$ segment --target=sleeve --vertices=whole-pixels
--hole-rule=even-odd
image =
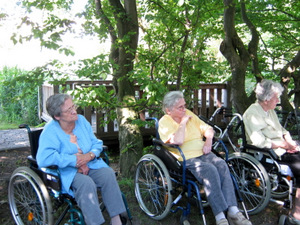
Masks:
[[[199,128],[200,129],[200,133],[203,134],[205,133],[207,129],[213,129],[211,125],[210,127],[210,125],[206,123],[193,113],[193,119]]]
[[[49,128],[44,128],[44,129],[39,139],[39,146],[37,154],[37,162],[40,168],[41,167],[46,167],[54,165],[58,166],[60,168],[64,168],[70,166],[75,167],[77,159],[75,155],[74,154],[77,150],[76,144],[75,146],[74,144],[74,149],[66,149],[62,144],[60,138],[59,138],[57,133],[53,127],[47,127]]]
[[[165,115],[160,119],[159,124],[158,130],[160,137],[161,140],[166,143],[177,130],[178,128],[179,127],[175,125],[177,124],[172,123],[172,121]]]
[[[261,148],[271,148],[272,144],[271,139],[267,138],[266,137],[263,133],[262,130],[268,126],[265,122],[262,116],[259,115],[254,113],[249,112],[245,114],[244,114],[243,118],[245,127],[245,131],[247,135],[251,142],[251,144]]]

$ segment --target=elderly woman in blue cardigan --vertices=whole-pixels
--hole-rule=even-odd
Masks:
[[[39,167],[47,167],[51,165],[57,165],[60,172],[62,181],[62,191],[74,197],[83,214],[86,225],[99,225],[105,222],[99,206],[97,189],[101,189],[102,198],[110,216],[112,225],[121,225],[122,223],[119,215],[126,211],[118,184],[114,172],[102,159],[98,157],[103,149],[103,142],[95,137],[91,125],[82,115],[78,115],[76,111],[76,107],[73,103],[71,96],[66,94],[56,94],[49,97],[46,103],[46,107],[49,114],[53,119],[45,127],[39,139],[39,146],[37,156],[37,160]]]

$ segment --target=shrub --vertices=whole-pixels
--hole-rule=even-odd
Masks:
[[[23,71],[17,68],[9,68],[5,67],[0,73],[0,81],[2,84],[0,87],[0,120],[10,123],[26,123],[32,125],[36,125],[39,123],[38,112],[38,84],[35,82],[31,82],[29,78],[31,72]]]

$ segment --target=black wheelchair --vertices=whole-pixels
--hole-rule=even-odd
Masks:
[[[253,145],[247,144],[245,135],[243,135],[242,140],[242,145],[240,149],[242,153],[243,152],[253,156],[264,168],[269,177],[268,181],[270,185],[270,189],[268,189],[270,193],[270,200],[279,204],[283,206],[288,209],[291,209],[293,205],[293,198],[295,195],[294,181],[295,179],[291,170],[290,167],[280,160],[280,159],[276,154],[273,149],[265,148],[259,148]],[[283,225],[285,223],[283,217],[279,221],[279,225]]]
[[[182,212],[180,224],[185,225],[189,225],[188,217],[191,211],[191,206],[196,205],[202,218],[203,224],[207,224],[203,208],[209,205],[207,201],[204,193],[201,189],[202,184],[186,169],[185,162],[185,157],[179,146],[175,145],[165,144],[159,138],[158,129],[158,122],[157,118],[147,118],[147,120],[154,120],[156,128],[156,138],[153,139],[153,154],[146,154],[140,159],[137,165],[135,177],[135,195],[141,209],[145,213],[154,220],[163,220],[170,212],[174,213],[178,211]],[[225,145],[221,137],[216,140],[223,148],[225,156],[225,161],[227,161],[232,177],[233,183],[236,191],[239,207],[248,219],[248,211],[243,199],[243,195],[240,191],[239,187],[240,179],[236,174],[239,174],[241,171],[236,172],[237,166],[235,161],[229,160],[227,147]],[[178,149],[183,159],[182,163],[179,161],[165,148],[166,146]],[[232,157],[232,159],[238,159],[238,162],[243,161],[243,157]],[[255,165],[250,169],[254,171],[260,171]],[[250,191],[245,191],[244,196],[248,194],[252,195]],[[178,203],[182,202],[186,205],[180,206]],[[179,201],[183,199],[186,199],[186,201]],[[244,170],[240,166],[239,169]],[[246,162],[242,164],[244,166]]]
[[[30,224],[36,224],[50,225],[57,224],[83,225],[85,224],[83,216],[73,197],[67,194],[61,192],[61,184],[59,172],[56,166],[39,169],[36,160],[36,155],[38,148],[38,142],[42,129],[32,129],[28,126],[23,124],[19,128],[26,128],[28,132],[31,151],[31,155],[28,158],[29,166],[18,167],[12,174],[9,181],[8,192],[8,199],[10,207],[10,210],[17,225]],[[124,225],[128,219],[131,225],[132,218],[124,194],[122,193],[124,203],[128,214],[120,216]],[[109,159],[105,151],[108,147],[104,146],[103,155],[103,160],[109,165]],[[103,212],[106,206],[101,202],[99,206]]]
[[[293,175],[288,165],[284,164],[275,153],[273,149],[261,148],[248,144],[246,140],[245,130],[242,116],[236,113],[235,114],[231,113],[231,109],[221,108],[217,110],[225,117],[230,117],[232,118],[225,130],[230,127],[226,138],[229,144],[235,152],[230,155],[243,155],[244,162],[248,161],[249,164],[244,166],[246,169],[251,164],[255,165],[261,169],[262,179],[255,179],[253,183],[251,176],[236,180],[244,181],[239,184],[241,193],[244,193],[244,189],[247,188],[247,192],[253,192],[252,199],[253,207],[256,203],[257,206],[254,212],[257,213],[264,209],[268,205],[269,201],[275,202],[287,208],[292,208],[292,202],[295,190],[293,186],[294,180]],[[290,121],[294,118],[293,114],[289,114],[286,121]],[[260,182],[265,182],[265,192],[262,191]],[[235,124],[231,123],[235,117],[238,118]],[[237,168],[233,171],[239,171]],[[243,176],[243,173],[239,174]],[[249,184],[252,184],[250,188]],[[249,198],[252,195],[248,195]],[[278,223],[281,225],[284,223]]]

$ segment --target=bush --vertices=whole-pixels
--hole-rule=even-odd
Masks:
[[[26,123],[30,125],[36,125],[39,123],[38,112],[38,84],[35,82],[30,82],[30,79],[27,78],[30,77],[30,72],[23,71],[19,69],[15,68],[5,68],[0,72],[0,81],[2,84],[0,87],[0,120],[10,123]]]

